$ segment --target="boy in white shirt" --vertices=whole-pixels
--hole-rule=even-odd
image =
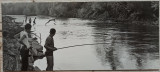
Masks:
[[[15,35],[15,38],[18,39],[19,43],[22,45],[20,51],[21,49],[20,53],[21,51],[22,65],[21,70],[23,71],[27,71],[28,67],[28,62],[29,52],[29,48],[31,48],[31,46],[29,42],[29,39],[28,34],[30,33],[31,29],[31,23],[30,25],[29,23],[25,25],[24,31],[21,31],[19,34]]]

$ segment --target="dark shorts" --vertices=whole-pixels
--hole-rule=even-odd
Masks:
[[[53,51],[50,52],[46,51],[45,54],[47,56],[53,56]]]
[[[27,49],[23,46],[20,52],[22,59],[22,63],[21,70],[23,71],[27,71],[28,67],[28,60],[29,54],[29,50]]]

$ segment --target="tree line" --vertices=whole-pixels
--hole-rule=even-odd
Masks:
[[[112,18],[122,20],[137,20],[142,21],[149,20],[154,21],[158,20],[159,16],[159,2],[157,1],[137,1],[129,1],[127,2],[65,2],[43,3],[3,3],[2,6],[2,14],[5,15],[42,15],[58,17],[69,17],[84,18],[88,18],[95,19],[104,20]]]

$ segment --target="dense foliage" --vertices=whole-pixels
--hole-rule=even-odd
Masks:
[[[65,2],[47,3],[8,3],[2,4],[2,11],[3,15],[7,14],[8,15],[23,15],[21,14],[30,15],[45,15],[57,17],[71,17],[86,18],[90,18],[104,20],[113,18],[121,20],[141,20],[139,21],[147,20],[151,20],[155,21],[158,20],[159,14],[159,3],[155,1],[145,1],[143,2]]]
[[[24,29],[21,27],[19,27],[23,24],[21,23],[16,22],[12,21],[14,20],[14,18],[7,16],[3,16],[2,19],[3,25],[2,29],[3,27],[3,70],[7,70],[11,71],[16,70],[20,70],[20,55],[19,51],[20,45],[16,39],[15,40],[14,35],[18,33]]]

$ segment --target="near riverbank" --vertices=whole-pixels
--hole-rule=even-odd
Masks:
[[[23,27],[21,27],[23,23],[21,22],[15,22],[15,18],[13,18],[9,16],[3,16],[2,19],[3,25],[2,29],[3,27],[3,70],[6,71],[20,71],[21,69],[21,65],[20,50],[20,45],[18,41],[14,38],[14,35],[22,31],[23,29]],[[39,70],[39,68],[35,67],[34,70]]]

